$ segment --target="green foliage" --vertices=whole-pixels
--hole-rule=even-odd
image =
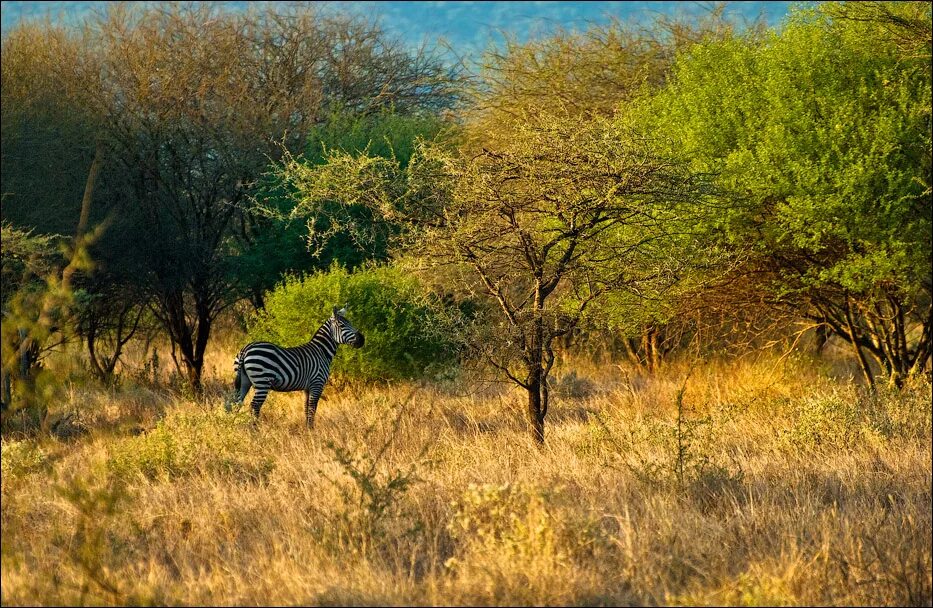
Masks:
[[[249,414],[230,416],[218,410],[204,413],[173,414],[160,421],[155,428],[143,435],[127,439],[116,445],[108,461],[108,467],[116,476],[127,481],[140,474],[153,479],[174,478],[198,474],[214,475],[235,480],[253,480],[266,478],[274,466],[271,457],[263,450],[260,439],[251,428],[252,420]]]
[[[696,171],[716,174],[723,208],[706,227],[706,237],[745,256],[762,298],[828,325],[855,346],[866,381],[875,383],[862,350],[866,350],[895,384],[925,368],[931,352],[931,258],[933,242],[933,218],[930,214],[931,186],[931,70],[928,57],[904,56],[896,28],[869,18],[840,18],[835,4],[796,11],[782,29],[764,37],[709,40],[690,49],[678,59],[670,85],[646,101],[630,117],[644,128],[666,138],[672,150],[679,150]],[[917,18],[915,7],[891,3],[880,5],[894,17],[904,11]],[[931,22],[928,9],[921,21]]]
[[[650,145],[625,125],[603,117],[584,120],[569,113],[539,111],[514,118],[512,137],[476,154],[464,149],[453,152],[431,142],[420,145],[406,168],[396,158],[344,153],[330,154],[327,164],[313,168],[286,161],[280,173],[294,184],[299,198],[296,211],[313,217],[335,199],[345,205],[363,204],[375,215],[394,219],[403,230],[405,250],[421,267],[434,269],[449,290],[465,290],[484,295],[492,313],[491,322],[476,325],[469,341],[478,359],[484,360],[528,391],[533,431],[541,442],[548,395],[541,390],[554,362],[553,339],[574,330],[591,304],[616,289],[637,293],[676,282],[676,270],[689,262],[662,245],[671,233],[679,233],[701,212],[706,180],[685,170],[684,164],[654,153]]]
[[[295,206],[297,191],[292,181],[275,172],[264,176],[253,198],[264,218],[259,221],[262,226],[241,256],[245,276],[269,277],[269,281],[261,286],[268,290],[285,272],[305,272],[327,269],[335,262],[352,270],[369,261],[386,261],[389,255],[389,239],[397,230],[363,205],[344,205],[337,201],[321,202],[321,208],[304,222],[297,222],[290,218]],[[410,114],[405,116],[388,109],[373,114],[361,115],[345,111],[333,111],[322,123],[314,126],[308,134],[305,152],[294,161],[307,168],[325,164],[334,151],[356,154],[365,152],[380,158],[395,159],[404,167],[408,165],[418,139],[436,139],[445,128],[444,123],[432,115]],[[361,239],[363,233],[373,238]]]
[[[72,286],[71,278],[76,271],[88,271],[91,265],[85,244],[79,241],[72,246],[57,242],[55,237],[32,234],[5,224],[3,230],[2,278],[4,283],[3,300],[3,321],[0,331],[2,359],[0,398],[4,408],[35,407],[41,410],[61,389],[61,379],[39,367],[38,362],[53,349],[73,337],[73,317],[75,298],[81,293]],[[14,381],[20,385],[13,391]],[[61,249],[55,253],[53,244]]]
[[[368,115],[356,115],[346,112],[333,112],[324,123],[312,128],[308,136],[304,159],[311,164],[325,164],[329,150],[338,150],[352,154],[366,153],[385,158],[395,158],[403,167],[407,166],[414,152],[418,138],[431,140],[440,135],[445,125],[440,119],[431,115],[403,115],[390,110]]]
[[[886,280],[913,290],[929,271],[932,218],[922,209],[929,200],[931,79],[928,62],[898,60],[892,45],[863,43],[867,25],[830,20],[818,11],[798,11],[780,33],[773,33],[760,45],[740,38],[698,45],[677,62],[673,84],[649,103],[643,118],[671,138],[673,145],[684,149],[697,170],[718,173],[720,183],[746,202],[723,214],[721,226],[732,240],[754,239],[756,248],[767,253],[794,249],[814,257],[816,263],[803,261],[802,287],[836,284],[859,294]],[[760,232],[749,233],[749,224],[760,226]]]
[[[5,215],[21,226],[36,226],[40,231],[72,233],[82,189],[87,193],[79,221],[90,226],[108,224],[111,233],[96,242],[94,258],[108,272],[103,284],[115,279],[127,284],[127,293],[148,295],[147,305],[175,348],[174,360],[195,390],[200,390],[204,358],[214,320],[225,309],[247,296],[260,306],[260,295],[288,270],[308,271],[336,260],[353,267],[370,258],[385,259],[385,249],[361,252],[352,243],[338,242],[317,263],[304,249],[301,234],[247,217],[247,203],[269,162],[283,151],[301,152],[311,131],[313,141],[340,139],[346,128],[352,137],[412,139],[411,132],[430,131],[431,116],[456,105],[458,71],[429,50],[404,50],[374,24],[363,18],[324,15],[314,6],[269,7],[260,11],[219,11],[207,2],[132,8],[120,4],[109,6],[82,28],[21,23],[3,38],[2,182]],[[101,172],[92,210],[87,167],[93,157],[92,173]],[[119,359],[119,335],[109,360]],[[105,361],[98,376],[112,376]]]
[[[335,374],[362,380],[430,377],[455,363],[455,345],[447,334],[445,316],[439,303],[422,288],[418,280],[393,267],[374,267],[351,273],[340,266],[333,266],[330,270],[305,277],[290,276],[266,296],[266,308],[252,319],[249,335],[254,340],[264,340],[285,346],[294,346],[307,342],[330,315],[334,306],[348,305],[347,318],[366,336],[366,345],[362,349],[339,348],[332,369]]]
[[[62,257],[55,244],[56,236],[35,234],[30,230],[21,230],[4,219],[0,230],[3,246],[0,255],[0,281],[2,292],[2,301],[4,308],[19,289],[41,286],[41,280],[55,268],[62,266]]]

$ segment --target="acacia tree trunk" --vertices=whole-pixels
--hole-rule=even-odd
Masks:
[[[190,333],[180,344],[184,364],[188,382],[195,393],[199,395],[203,392],[202,375],[205,351],[211,328],[211,318],[203,317],[199,314],[198,326],[192,341]]]
[[[526,389],[528,394],[528,411],[529,421],[531,425],[533,438],[537,444],[544,444],[544,422],[547,411],[547,394],[545,386],[546,378],[542,377],[542,370],[540,364],[531,367],[528,371],[528,376]]]
[[[654,325],[648,325],[642,331],[640,337],[625,337],[622,341],[626,356],[633,364],[643,369],[650,374],[656,373],[660,367],[663,355],[662,346],[659,341],[663,336],[663,331]]]
[[[922,333],[917,351],[913,362],[910,366],[908,372],[908,376],[914,376],[924,372],[933,357],[933,303],[927,307],[926,316],[922,328]]]
[[[136,333],[144,312],[144,307],[123,300],[120,304],[120,311],[117,315],[116,327],[112,328],[113,336],[112,351],[108,353],[101,352],[101,331],[106,332],[106,328],[102,326],[100,318],[91,318],[87,320],[86,342],[92,372],[104,385],[111,385],[115,379],[114,371],[117,364],[120,360],[124,347]],[[137,309],[134,317],[133,308]],[[95,310],[91,315],[97,315]],[[101,311],[101,315],[108,314]]]
[[[831,328],[827,324],[823,323],[816,326],[815,330],[814,347],[815,353],[821,357],[826,344],[831,336],[832,332]]]
[[[875,385],[873,375],[869,364],[859,343],[853,320],[851,308],[848,295],[846,295],[845,306],[845,319],[850,341],[853,346],[857,358],[864,376],[869,387],[873,389]]]
[[[163,303],[165,316],[163,322],[169,333],[170,339],[181,353],[181,361],[176,360],[176,365],[184,375],[191,389],[199,395],[203,392],[202,377],[204,355],[210,334],[213,318],[209,307],[203,303],[203,298],[197,298],[194,323],[189,323],[186,313],[183,292],[177,291]]]
[[[908,378],[924,372],[928,367],[933,349],[933,304],[927,304],[923,313],[913,312],[909,319],[905,311],[906,304],[895,294],[888,294],[886,301],[860,302],[847,293],[836,302],[828,298],[815,302],[817,313],[809,317],[827,325],[832,332],[851,345],[866,383],[873,389],[877,383],[871,364],[872,359],[876,364],[880,373],[886,376],[891,385],[901,387]],[[918,341],[908,341],[909,328],[919,326],[921,333]]]
[[[5,411],[9,408],[11,400],[11,377],[5,367],[0,370],[0,411]]]
[[[658,345],[658,329],[652,324],[647,327],[644,332],[642,337],[645,356],[645,364],[649,374],[653,374],[657,372],[660,364],[660,357]]]
[[[526,359],[527,373],[525,386],[528,394],[528,413],[534,439],[537,444],[544,444],[544,422],[548,406],[547,373],[550,369],[550,365],[545,365],[545,351],[550,352],[550,341],[554,338],[549,335],[545,337],[544,323],[541,315],[544,305],[544,296],[540,287],[536,291],[535,301],[536,317],[532,324],[532,329],[526,353]]]

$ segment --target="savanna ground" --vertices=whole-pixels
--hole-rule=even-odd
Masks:
[[[723,605],[931,605],[931,408],[929,381],[871,395],[858,385],[855,365],[843,358],[757,355],[726,361],[672,363],[653,377],[611,362],[563,361],[556,378],[545,447],[535,446],[523,415],[524,397],[503,384],[404,384],[387,387],[332,384],[326,391],[313,432],[304,431],[301,394],[273,394],[255,428],[246,409],[228,414],[223,407],[236,340],[228,337],[209,358],[205,399],[192,399],[138,359],[124,370],[121,386],[108,390],[75,382],[37,429],[10,417],[2,443],[2,604],[374,604]],[[81,378],[80,357],[58,356],[62,378]]]

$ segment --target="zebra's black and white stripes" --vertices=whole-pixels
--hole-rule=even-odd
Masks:
[[[250,387],[255,388],[251,406],[254,415],[258,418],[260,410],[270,391],[288,392],[301,390],[305,391],[305,411],[307,426],[313,428],[314,418],[318,402],[330,373],[330,367],[339,344],[348,344],[356,348],[363,347],[365,337],[345,318],[346,308],[338,311],[335,307],[332,316],[319,328],[310,341],[300,346],[288,348],[278,346],[268,342],[254,342],[243,348],[234,360],[235,382],[238,402],[242,403]]]

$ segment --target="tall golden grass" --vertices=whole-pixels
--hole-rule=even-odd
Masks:
[[[233,346],[208,361],[208,395],[197,401],[163,385],[131,381],[109,390],[73,383],[52,413],[73,411],[89,433],[65,440],[48,433],[8,432],[2,442],[2,604],[629,605],[931,605],[931,387],[925,380],[901,392],[865,393],[843,368],[799,358],[673,364],[654,377],[621,366],[565,361],[557,373],[545,447],[535,446],[522,416],[523,397],[504,385],[418,384],[328,387],[313,432],[304,431],[301,394],[272,394],[256,427],[245,410],[229,414],[222,408]]]

